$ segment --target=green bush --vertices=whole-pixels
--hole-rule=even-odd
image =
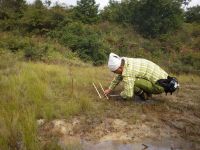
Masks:
[[[81,22],[90,24],[95,23],[97,22],[99,18],[98,15],[98,9],[99,5],[96,4],[95,0],[79,0],[77,1],[77,5],[74,9],[74,18],[77,20],[81,21]]]
[[[200,6],[198,5],[187,9],[187,11],[185,13],[186,22],[191,23],[191,22],[195,22],[200,23]]]
[[[25,38],[23,38],[19,36],[9,35],[8,33],[8,36],[2,37],[0,39],[1,39],[0,43],[0,47],[8,50],[12,52],[17,52],[24,49],[25,48],[29,45],[29,43],[27,39]]]
[[[132,18],[133,14],[133,12],[135,8],[136,1],[134,0],[125,1],[119,2],[114,0],[110,0],[109,3],[110,4],[106,7],[104,9],[100,14],[102,20],[106,20],[118,23],[124,23],[122,24],[131,23]]]
[[[30,45],[29,47],[25,48],[24,52],[26,53],[24,55],[26,59],[33,60],[42,60],[45,55],[47,55],[48,50],[48,46],[39,47],[37,46],[32,46]]]
[[[192,54],[184,55],[184,56],[180,58],[180,61],[184,64],[182,65],[187,65],[192,66],[195,70],[199,70],[200,72],[200,55],[199,54],[191,53]]]
[[[45,8],[39,8],[32,6],[30,6],[26,11],[22,19],[21,20],[21,24],[22,30],[24,30],[26,32],[33,32],[39,34],[41,34],[47,32],[51,27],[51,18],[49,16],[50,11],[49,11]]]
[[[146,36],[151,37],[155,37],[159,35],[168,33],[175,30],[180,27],[183,21],[183,11],[181,8],[181,3],[180,1],[168,0],[153,0],[155,1],[149,0],[140,0],[142,1],[138,1],[136,5],[133,13],[132,24],[136,27],[139,32]]]
[[[175,62],[171,63],[169,67],[172,72],[179,73],[183,72],[186,73],[193,73],[200,74],[200,54],[196,52],[197,53],[191,52],[183,53],[177,56],[174,61]]]
[[[72,51],[77,53],[82,60],[87,61],[92,61],[94,65],[100,65],[104,63],[107,57],[106,56],[107,52],[108,53],[107,49],[104,45],[101,38],[101,33],[97,31],[96,31],[89,26],[81,23],[75,22],[77,23],[71,23],[62,28],[60,31],[55,31],[49,34],[50,35],[55,38],[58,38],[61,42],[64,45],[72,49]]]
[[[27,7],[26,2],[25,0],[1,0],[0,3],[0,30],[3,31],[14,30],[19,28],[19,21],[22,16],[25,9]]]
[[[72,52],[68,47],[65,47],[59,44],[44,38],[39,37],[35,37],[29,38],[31,37],[25,37],[5,32],[7,33],[1,33],[0,40],[0,51],[9,53],[14,54],[21,59],[32,60],[37,61],[37,60],[46,62],[55,63],[59,63],[66,62],[68,58],[69,59],[72,60],[75,58],[77,58],[77,54]]]

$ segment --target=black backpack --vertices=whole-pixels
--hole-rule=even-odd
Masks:
[[[168,76],[167,79],[161,79],[156,82],[158,84],[164,88],[166,95],[168,94],[166,93],[171,93],[172,96],[172,93],[176,91],[178,88],[179,90],[179,85],[178,80],[174,77],[172,77]]]

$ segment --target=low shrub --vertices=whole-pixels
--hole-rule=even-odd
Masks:
[[[77,53],[82,60],[87,61],[92,61],[94,65],[100,65],[104,63],[105,63],[106,57],[107,59],[106,55],[108,52],[106,47],[103,43],[101,39],[101,33],[98,31],[93,30],[92,28],[87,25],[85,25],[81,23],[75,22],[76,23],[71,23],[62,28],[62,29],[58,31],[54,31],[48,35],[52,36],[51,37],[59,39],[61,43],[62,44],[70,48],[72,51]]]
[[[190,52],[181,54],[175,58],[175,61],[169,65],[170,70],[175,73],[191,73],[200,74],[200,57],[199,53],[193,53]]]

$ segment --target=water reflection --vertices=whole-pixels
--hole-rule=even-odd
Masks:
[[[168,141],[157,143],[147,142],[141,143],[127,144],[123,144],[118,142],[112,141],[106,141],[104,142],[99,143],[95,144],[92,144],[87,142],[83,142],[83,149],[86,150],[195,150],[200,148],[200,147],[198,147],[194,144],[191,143],[181,142]]]

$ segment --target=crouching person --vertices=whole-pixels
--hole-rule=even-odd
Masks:
[[[171,77],[162,69],[159,66],[152,62],[148,60],[140,58],[134,58],[120,57],[117,55],[113,53],[112,52],[109,56],[108,64],[108,68],[117,75],[115,77],[112,81],[109,87],[109,88],[104,91],[104,94],[109,95],[120,82],[123,81],[124,83],[124,89],[120,94],[120,96],[124,99],[130,99],[135,96],[134,95],[134,94],[140,97],[144,100],[146,100],[154,94],[159,94],[164,92],[167,94],[168,92],[172,94],[179,86],[177,79],[173,77]]]

